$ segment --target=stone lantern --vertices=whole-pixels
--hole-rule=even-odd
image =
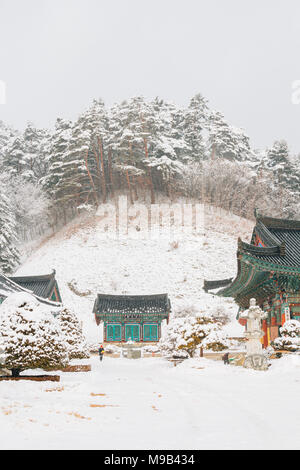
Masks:
[[[250,305],[249,309],[242,313],[241,318],[247,319],[247,329],[245,333],[245,337],[247,338],[247,342],[246,346],[247,352],[246,357],[244,363],[244,368],[251,368],[257,370],[268,370],[268,363],[266,357],[263,355],[261,339],[264,335],[264,334],[261,328],[261,323],[263,319],[267,318],[267,314],[258,306],[256,305],[256,301],[253,297],[250,301]]]

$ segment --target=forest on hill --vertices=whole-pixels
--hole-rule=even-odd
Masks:
[[[12,272],[17,264],[19,256],[16,248],[20,242],[43,235],[50,228],[54,230],[71,220],[81,211],[90,211],[121,193],[127,193],[131,205],[140,200],[149,204],[155,203],[157,194],[163,194],[172,201],[184,197],[222,208],[242,217],[252,218],[255,206],[269,215],[291,218],[299,217],[299,198],[300,166],[298,156],[291,154],[286,141],[278,139],[269,149],[252,149],[249,138],[243,130],[230,124],[221,113],[210,108],[208,101],[198,93],[190,101],[186,109],[158,98],[149,101],[139,96],[107,108],[102,100],[95,100],[74,122],[58,117],[53,130],[38,128],[30,122],[22,133],[0,120],[0,270],[6,273]]]

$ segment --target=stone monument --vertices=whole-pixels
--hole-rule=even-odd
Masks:
[[[262,344],[260,340],[264,335],[264,334],[261,328],[261,323],[263,319],[267,318],[267,314],[258,306],[256,305],[256,301],[253,297],[250,301],[250,305],[249,309],[242,313],[241,317],[247,320],[247,328],[245,334],[247,341],[246,346],[247,352],[246,357],[244,363],[244,368],[251,368],[257,370],[268,370],[268,362],[262,351]]]
[[[124,357],[124,349],[125,351],[125,357],[127,357],[129,359],[137,359],[141,358],[141,349],[140,345],[136,344],[130,339],[123,345],[122,346],[123,351],[122,354]]]

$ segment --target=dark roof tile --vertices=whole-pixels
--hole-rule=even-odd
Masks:
[[[32,276],[10,277],[11,280],[22,287],[33,292],[37,296],[45,298],[49,298],[51,295],[56,282],[55,277],[55,270],[51,274],[38,276]]]
[[[125,315],[129,313],[144,314],[154,313],[159,314],[168,314],[171,308],[169,299],[167,294],[149,295],[112,295],[98,294],[97,298],[95,302],[93,312],[98,315],[121,314]]]

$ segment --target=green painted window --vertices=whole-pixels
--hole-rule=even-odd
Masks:
[[[106,329],[106,340],[109,341],[121,341],[121,324],[107,324]]]
[[[158,325],[156,324],[144,324],[143,327],[143,337],[144,341],[158,341]]]
[[[127,341],[131,339],[133,341],[140,341],[140,328],[139,324],[126,324],[125,327],[125,340]]]

